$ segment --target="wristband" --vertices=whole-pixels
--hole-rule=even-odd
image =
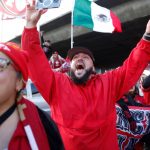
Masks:
[[[144,40],[150,41],[150,33],[146,33],[143,35],[143,39],[146,39]]]

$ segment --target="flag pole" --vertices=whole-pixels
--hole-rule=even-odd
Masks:
[[[74,34],[73,25],[73,13],[75,2],[75,0],[73,0],[73,4],[71,14],[71,47],[72,49],[74,44],[73,37],[73,32]]]
[[[73,40],[73,13],[72,11],[71,20],[71,48],[73,48],[74,41]]]
[[[73,43],[74,45],[73,38],[73,21],[72,17],[73,15],[71,15],[71,48],[73,48]],[[73,14],[73,12],[71,13]]]

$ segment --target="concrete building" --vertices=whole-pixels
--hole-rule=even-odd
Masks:
[[[96,60],[95,64],[97,68],[113,68],[118,66],[122,64],[123,60],[125,60],[129,54],[132,49],[140,39],[144,33],[145,29],[147,23],[150,18],[150,0],[99,0],[95,3],[108,8],[115,12],[120,19],[122,24],[122,28],[123,32],[121,33],[116,33],[110,34],[94,32],[88,29],[81,27],[74,27],[74,46],[83,46],[87,47],[93,51]],[[66,57],[67,52],[71,45],[71,12],[43,25],[40,28],[41,31],[44,31],[44,35],[45,39],[51,39],[53,48],[59,52],[61,56]],[[20,36],[19,36],[11,40],[20,43]]]

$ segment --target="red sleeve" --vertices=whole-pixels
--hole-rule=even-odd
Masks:
[[[132,51],[128,58],[125,61],[122,66],[118,68],[107,73],[106,72],[106,77],[108,74],[108,78],[110,82],[111,93],[109,94],[113,97],[113,101],[119,100],[122,96],[123,95],[137,82],[143,71],[148,64],[148,63],[150,60],[150,42],[149,42],[142,39],[141,40],[137,45]]]
[[[54,74],[50,67],[49,63],[40,45],[39,33],[38,32],[36,28],[29,29],[25,28],[22,35],[22,40],[21,38],[22,49],[26,50],[29,54],[29,65],[28,63],[29,71],[29,75],[31,79],[36,86],[37,88],[40,92],[45,100],[49,103],[50,101],[51,96],[51,92],[53,92],[53,84],[53,82],[55,79]],[[52,88],[49,87],[52,87]]]
[[[149,105],[150,105],[150,91],[143,91],[144,97],[144,101],[145,99],[144,104]]]

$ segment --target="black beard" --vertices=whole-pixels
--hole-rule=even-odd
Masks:
[[[70,70],[70,75],[71,79],[75,82],[73,83],[80,85],[78,84],[82,85],[80,84],[85,84],[89,78],[90,75],[93,74],[93,68],[92,67],[88,69],[88,71],[87,69],[85,73],[81,78],[77,78],[72,70]]]

